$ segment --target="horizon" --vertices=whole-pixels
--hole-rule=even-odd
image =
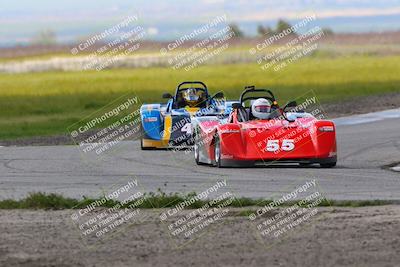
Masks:
[[[388,0],[377,3],[372,1],[358,0],[343,1],[339,0],[297,0],[284,2],[255,0],[250,4],[242,0],[233,3],[223,0],[203,0],[199,1],[191,0],[186,1],[176,0],[166,2],[136,0],[132,1],[118,0],[111,2],[105,0],[80,2],[76,0],[55,2],[44,0],[39,4],[23,0],[16,2],[7,1],[0,12],[0,22],[2,26],[0,30],[0,47],[31,44],[36,35],[47,30],[53,31],[56,35],[58,43],[63,44],[76,43],[79,39],[88,37],[112,26],[128,16],[134,15],[139,17],[138,24],[142,25],[147,32],[146,39],[160,41],[172,40],[194,28],[200,26],[211,18],[225,14],[227,18],[227,23],[236,23],[248,37],[256,35],[256,30],[258,25],[274,27],[279,18],[293,23],[311,14],[316,14],[318,26],[331,28],[335,33],[352,33],[392,31],[400,30],[400,2],[392,0]]]

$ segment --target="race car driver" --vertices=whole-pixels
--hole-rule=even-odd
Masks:
[[[197,95],[197,90],[194,88],[188,88],[184,93],[183,91],[183,96],[186,106],[191,107],[189,108],[197,107],[201,100],[198,94]]]
[[[269,118],[271,111],[271,105],[270,101],[264,98],[259,98],[253,102],[251,106],[251,114],[253,118],[254,119],[265,120]]]

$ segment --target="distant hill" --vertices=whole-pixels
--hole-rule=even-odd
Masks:
[[[81,38],[93,35],[115,25],[128,16],[138,16],[138,23],[148,31],[147,39],[162,41],[174,39],[199,27],[212,18],[219,16],[226,15],[228,23],[232,22],[237,23],[246,36],[255,36],[258,24],[274,27],[279,17],[294,23],[307,14],[316,14],[318,20],[313,23],[319,26],[331,28],[335,32],[371,32],[400,30],[400,3],[396,1],[364,1],[356,0],[306,1],[302,0],[280,1],[276,0],[268,1],[263,0],[241,1],[213,0],[179,0],[157,1],[135,0],[67,0],[54,1],[50,0],[33,1],[21,0],[3,2],[0,12],[0,47],[30,44],[36,35],[45,30],[52,30],[56,35],[57,41],[62,44],[74,43]]]

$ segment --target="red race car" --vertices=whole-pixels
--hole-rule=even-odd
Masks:
[[[246,87],[240,98],[240,102],[232,104],[232,110],[228,118],[220,119],[216,117],[208,117],[198,118],[192,122],[195,136],[194,152],[196,164],[210,164],[220,167],[227,167],[263,165],[268,165],[272,163],[298,163],[303,166],[318,163],[321,167],[328,168],[336,166],[337,158],[337,152],[335,126],[332,121],[316,119],[312,114],[296,109],[297,104],[294,100],[280,108],[272,92],[266,89],[257,89],[253,86]],[[247,102],[251,104],[246,106]]]

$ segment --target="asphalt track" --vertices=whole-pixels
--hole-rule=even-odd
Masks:
[[[337,119],[337,131],[339,159],[337,168],[323,169],[317,166],[304,168],[289,166],[281,166],[250,168],[221,169],[205,166],[197,166],[194,162],[192,154],[184,151],[141,151],[138,142],[124,142],[99,156],[87,155],[77,146],[0,147],[0,199],[25,197],[30,192],[45,192],[60,193],[66,196],[78,198],[85,196],[96,197],[125,184],[130,180],[137,179],[143,191],[155,192],[159,189],[165,192],[199,192],[213,185],[219,180],[226,180],[228,189],[238,196],[258,198],[277,198],[310,180],[315,179],[321,192],[331,199],[393,199],[400,200],[400,173],[391,171],[386,166],[400,161],[400,109]]]

